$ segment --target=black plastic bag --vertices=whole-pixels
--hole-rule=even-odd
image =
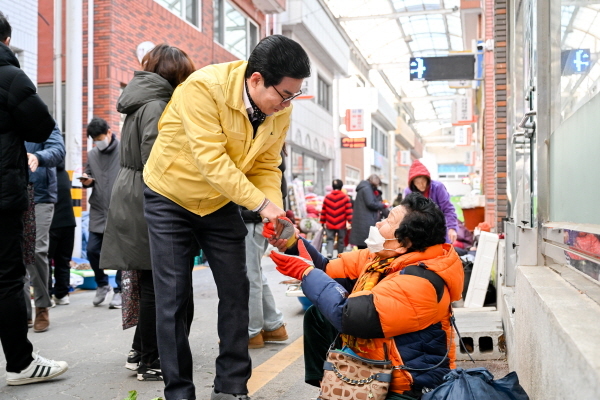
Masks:
[[[421,400],[526,400],[530,399],[519,383],[516,372],[511,372],[501,379],[494,380],[492,374],[485,368],[475,368],[465,370],[461,368],[457,368],[444,376],[444,382],[434,390],[423,395]]]

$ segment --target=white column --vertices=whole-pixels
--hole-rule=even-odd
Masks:
[[[54,118],[61,132],[64,130],[62,114],[63,114],[62,103],[62,25],[63,27],[62,18],[62,0],[54,0],[54,36],[53,40],[54,54],[54,75],[53,100]]]
[[[82,30],[83,8],[81,0],[66,0],[66,24],[66,62],[66,125],[65,134],[66,156],[66,169],[73,172],[78,177],[82,172],[82,153],[81,138],[83,125],[82,120],[82,108],[83,54],[83,37]],[[76,216],[77,225],[75,238],[74,255],[80,257],[81,249],[81,216]]]

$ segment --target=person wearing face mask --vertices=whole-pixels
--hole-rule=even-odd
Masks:
[[[302,290],[314,305],[305,312],[304,327],[305,382],[318,387],[323,377],[323,366],[330,345],[336,340],[336,348],[346,347],[359,356],[374,360],[390,359],[395,367],[393,374],[387,400],[419,398],[424,388],[433,388],[442,383],[444,375],[455,366],[455,350],[451,318],[450,302],[461,299],[464,275],[461,260],[451,245],[445,242],[446,228],[443,214],[433,201],[416,192],[407,196],[400,205],[392,209],[388,217],[371,228],[366,242],[368,249],[341,254],[339,259],[329,260],[324,257],[303,238],[299,238],[297,244],[287,249],[284,254],[273,250],[271,257],[282,274],[302,280]],[[278,246],[274,239],[268,241],[282,251],[286,246]]]
[[[450,196],[445,186],[442,182],[431,179],[430,173],[426,167],[418,160],[414,160],[409,170],[409,181],[408,186],[404,192],[405,196],[413,192],[419,192],[424,196],[433,200],[441,210],[445,217],[447,231],[446,242],[453,243],[457,239],[458,223],[458,219],[454,205],[450,201]]]
[[[88,163],[83,174],[79,178],[84,188],[94,188],[89,200],[90,209],[89,214],[89,238],[87,248],[87,253],[89,261],[94,273],[97,285],[96,294],[93,300],[94,307],[100,305],[113,290],[109,283],[108,277],[100,267],[99,264],[105,228],[110,202],[112,190],[120,168],[120,142],[112,132],[107,122],[101,118],[93,118],[87,126],[87,135],[93,140],[94,148],[88,152]],[[109,308],[121,308],[121,269],[116,274],[116,286]]]

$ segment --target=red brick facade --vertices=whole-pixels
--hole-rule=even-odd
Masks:
[[[238,59],[213,40],[213,0],[201,0],[201,28],[197,28],[177,16],[153,0],[94,0],[94,115],[106,119],[114,132],[118,133],[121,115],[116,111],[116,105],[121,89],[131,80],[134,71],[139,69],[139,62],[136,55],[137,45],[145,41],[150,41],[157,44],[166,42],[183,50],[191,57],[197,68],[216,63],[231,61]],[[53,0],[39,0],[39,9],[51,26],[40,22],[38,83],[53,83]],[[84,125],[82,129],[83,165],[87,162],[87,140],[85,132],[87,121],[87,0],[83,0],[83,100],[82,109]],[[261,37],[264,37],[265,16],[254,7],[251,0],[230,0],[260,27]],[[63,41],[63,54],[67,51]],[[63,24],[67,19],[63,15]]]
[[[494,51],[485,53],[485,70],[484,74],[485,90],[483,167],[483,192],[486,198],[485,219],[498,233],[503,231],[503,220],[507,215],[508,202],[507,197],[507,128],[506,124],[507,75],[507,23],[506,18],[507,4],[506,0],[485,0],[485,40],[494,39]]]

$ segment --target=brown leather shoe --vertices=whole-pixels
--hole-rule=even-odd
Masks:
[[[262,334],[260,332],[259,334],[249,339],[248,346],[249,349],[255,349],[262,348],[265,346]]]
[[[33,327],[34,332],[43,332],[47,330],[49,326],[49,317],[48,308],[44,307],[35,307],[36,313],[34,324]]]
[[[286,324],[283,325],[277,329],[272,331],[263,331],[262,334],[263,339],[265,342],[272,341],[284,341],[288,339],[288,335],[286,330],[285,325]]]

